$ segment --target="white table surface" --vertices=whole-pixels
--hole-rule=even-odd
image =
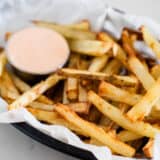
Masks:
[[[33,140],[11,126],[9,125],[0,124],[0,159],[9,160],[60,160],[77,160],[74,158],[66,155],[49,148]],[[156,20],[160,22],[160,15],[159,11],[160,1],[158,0],[108,0],[103,0],[112,6],[116,7],[128,12],[129,13],[135,13],[138,15],[149,16]]]

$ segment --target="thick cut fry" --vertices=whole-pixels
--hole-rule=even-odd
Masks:
[[[20,96],[18,99],[8,106],[9,111],[10,110],[15,109],[22,107],[24,107],[28,105],[33,101],[36,99],[43,93],[51,87],[55,85],[58,81],[62,79],[63,78],[55,74],[50,76],[46,79],[46,80],[39,83],[29,90]]]
[[[115,152],[125,156],[132,157],[135,153],[135,149],[122,142],[114,138],[105,132],[104,130],[97,126],[92,123],[86,121],[81,118],[77,115],[71,110],[70,111],[69,107],[60,104],[55,107],[55,110],[61,115],[68,121],[74,125],[82,130],[84,130],[90,137],[95,139],[101,142],[105,145],[111,148]]]
[[[58,74],[62,76],[68,77],[81,78],[90,79],[101,80],[105,80],[118,85],[125,86],[133,86],[137,85],[138,82],[136,78],[135,77],[125,76],[113,75],[109,75],[104,73],[98,72],[93,72],[81,70],[74,69],[70,69],[64,68],[65,69],[61,69],[57,71]]]
[[[88,137],[88,133],[87,135],[83,130],[81,130],[72,124],[68,122],[60,116],[57,112],[53,111],[52,112],[50,111],[46,111],[38,109],[30,108],[28,106],[27,110],[33,114],[38,120],[43,121],[50,124],[61,125],[66,127],[73,131],[74,131],[79,134],[84,136]]]
[[[4,71],[5,66],[7,62],[7,59],[4,52],[3,51],[0,55],[0,77],[1,77]]]
[[[156,65],[152,67],[151,70],[151,74],[155,79],[159,79],[157,78],[160,77],[160,65]]]
[[[111,74],[115,74],[119,73],[120,69],[122,65],[120,61],[116,59],[114,59],[110,61],[103,70],[104,73]]]
[[[153,139],[149,139],[149,140],[145,146],[143,147],[143,151],[147,158],[152,158],[153,156],[153,144],[154,140]]]
[[[76,100],[78,97],[78,79],[74,78],[67,78],[67,83],[66,81],[67,85],[67,96],[69,100]]]
[[[102,42],[104,41],[92,40],[69,40],[69,44],[71,51],[86,55],[93,56],[102,56],[106,54],[111,48],[112,47],[112,43]]]
[[[109,58],[109,55],[105,54],[107,55],[104,55],[100,57],[95,57],[92,61],[88,69],[89,71],[94,72],[98,72],[102,70],[106,64]]]
[[[20,79],[20,78],[13,74],[10,74],[11,77],[13,81],[15,86],[17,87],[19,91],[23,93],[24,92],[28,91],[28,90],[32,88],[26,83]],[[38,99],[36,100],[43,103],[50,104],[50,105],[54,103],[54,102],[47,97],[43,95],[40,95]]]
[[[144,136],[140,135],[136,134],[136,133],[125,130],[121,131],[121,132],[117,134],[117,138],[124,142],[126,142],[136,140],[141,138]]]
[[[148,28],[147,28],[144,26],[141,27],[141,33],[142,31],[143,38],[145,42],[154,52],[157,58],[160,58],[160,44],[156,38],[154,38],[154,36],[149,32]]]
[[[104,100],[95,93],[92,91],[91,90],[88,94],[88,98],[91,103],[95,105],[98,110],[108,117],[113,121],[117,123],[117,124],[125,129],[143,136],[154,138],[157,133],[160,133],[160,130],[154,127],[148,123],[146,123],[142,121],[136,121],[134,122],[129,119],[124,115],[123,114],[118,108],[110,104],[106,101]]]
[[[125,52],[121,46],[117,43],[108,35],[106,34],[108,33],[101,32],[100,33],[99,32],[97,36],[98,38],[98,39],[102,41],[109,42],[113,43],[113,49],[112,47],[113,52],[113,56],[118,59],[120,60],[120,62],[126,66],[127,66],[127,57]]]
[[[135,105],[142,97],[142,96],[137,94],[131,93],[115,86],[109,83],[102,81],[99,86],[99,95],[106,98],[111,99],[111,100],[120,102],[125,103],[131,105]]]
[[[33,21],[33,22],[36,26],[45,27],[53,30],[58,32],[64,36],[65,38],[74,39],[87,39],[92,40],[96,39],[96,34],[92,32],[88,31],[83,31],[78,29],[74,29],[69,27],[55,24],[46,22],[38,21]]]
[[[159,90],[160,92],[160,77],[157,81],[147,92],[138,103],[131,108],[127,114],[127,115],[130,119],[134,121],[137,120],[142,120],[145,116],[149,115],[152,109],[152,108],[158,100],[160,97]]]

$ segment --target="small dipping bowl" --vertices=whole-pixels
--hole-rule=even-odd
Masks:
[[[45,28],[41,27],[30,27],[23,29],[13,34],[9,39],[7,43],[5,49],[6,51],[6,55],[13,71],[25,81],[30,83],[33,84],[44,78],[48,75],[54,72],[58,69],[64,66],[68,59],[70,52],[68,44],[64,37],[62,36],[58,33],[50,29]]]

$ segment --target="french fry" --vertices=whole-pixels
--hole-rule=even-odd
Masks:
[[[71,51],[81,54],[92,56],[102,56],[106,54],[107,54],[107,52],[111,49],[112,45],[112,43],[102,42],[104,41],[92,40],[69,40],[69,44]]]
[[[82,21],[78,23],[66,25],[65,26],[69,28],[82,30],[87,31],[90,29],[90,25],[89,21],[85,20]]]
[[[151,70],[151,75],[155,78],[153,79],[158,79],[158,78],[160,75],[160,65],[156,65],[152,67]]]
[[[103,32],[99,32],[101,33],[98,33],[97,38],[102,41],[109,42],[113,43],[113,49],[112,47],[113,52],[113,56],[118,59],[120,60],[120,62],[126,66],[127,66],[127,62],[126,64],[127,60],[127,57],[125,52],[121,46],[113,40],[110,36]]]
[[[140,81],[145,89],[147,90],[153,85],[155,81],[151,75],[145,68],[138,58],[137,58],[134,56],[133,56],[129,58],[128,61],[130,67],[132,71],[137,77]]]
[[[106,64],[109,58],[109,55],[107,54],[100,57],[97,57],[93,58],[93,59],[88,69],[88,71],[94,72],[98,72],[102,70]]]
[[[122,141],[125,142],[136,140],[141,138],[144,136],[140,135],[136,134],[136,133],[125,130],[122,131],[117,134],[117,138]]]
[[[103,70],[103,73],[112,74],[118,74],[122,65],[120,61],[116,59],[114,59],[110,61]]]
[[[88,31],[81,30],[77,29],[73,29],[73,26],[72,28],[70,27],[59,25],[47,22],[41,21],[33,21],[33,22],[36,26],[45,27],[53,30],[58,32],[64,36],[65,38],[74,39],[87,39],[92,40],[96,39],[96,34],[92,32]]]
[[[13,92],[9,90],[8,91],[8,86],[7,88],[2,80],[0,80],[1,85],[0,86],[0,94],[5,100],[9,99],[10,102],[10,100],[14,100],[19,96]]]
[[[134,48],[130,45],[132,45],[128,38],[125,36],[124,35],[125,40],[124,41],[124,47],[128,53],[129,53],[130,57],[128,61],[130,68],[132,71],[140,81],[145,89],[148,90],[149,90],[150,87],[156,82],[149,72],[148,72],[138,58],[136,58],[135,53],[136,55]],[[160,101],[159,99],[156,103],[156,108],[159,109],[160,107]]]
[[[87,92],[86,88],[82,87],[80,83],[79,84],[79,91],[78,98],[79,102],[88,102],[87,96]]]
[[[75,78],[67,78],[67,83],[66,81],[67,85],[67,96],[69,100],[76,100],[78,97],[78,80]]]
[[[29,90],[30,89],[32,88],[28,85],[28,84],[23,81],[18,77],[14,74],[10,74],[11,77],[15,86],[16,86],[19,91],[23,93]],[[36,100],[43,103],[50,104],[50,105],[54,103],[54,102],[47,97],[43,95],[40,95],[38,99]]]
[[[128,111],[127,115],[130,119],[134,121],[137,120],[142,120],[145,116],[149,115],[152,109],[152,108],[159,99],[160,97],[159,93],[160,87],[160,78],[159,78],[156,83],[152,86],[142,98],[141,100]]]
[[[106,101],[104,100],[95,93],[93,91],[89,91],[88,94],[88,98],[89,102],[90,102],[95,105],[96,108],[102,113],[108,117],[113,121],[117,123],[117,124],[125,129],[143,136],[154,138],[157,133],[160,133],[160,130],[154,127],[148,123],[146,123],[142,121],[136,121],[134,122],[129,119],[116,107],[110,104]]]
[[[82,114],[88,114],[89,112],[90,104],[87,102],[76,102],[74,103],[69,103],[68,106],[77,113]]]
[[[88,114],[89,110],[89,103],[85,102],[87,103],[83,102],[77,102],[73,103],[69,103],[68,105],[71,109],[77,113],[82,114]],[[54,105],[51,105],[43,103],[36,101],[33,102],[29,104],[31,105],[28,105],[32,108],[39,109],[47,111],[53,111],[54,109]]]
[[[153,144],[154,140],[150,138],[146,145],[143,147],[143,151],[147,158],[152,158],[153,156]]]
[[[90,137],[95,139],[101,142],[107,146],[108,146],[115,152],[125,156],[132,157],[135,153],[135,149],[122,142],[114,138],[108,134],[102,129],[94,124],[84,120],[77,115],[71,110],[70,111],[69,107],[60,104],[55,107],[55,110],[68,121],[82,130],[84,130]]]
[[[127,91],[117,87],[109,83],[102,81],[99,86],[99,95],[105,98],[110,99],[114,101],[125,103],[129,105],[135,105],[142,97],[142,96],[137,94],[131,93]]]
[[[33,101],[36,99],[43,93],[51,87],[55,85],[58,81],[62,79],[63,78],[55,74],[54,74],[50,76],[46,79],[47,80],[41,82],[37,84],[29,90],[21,95],[18,99],[8,106],[9,111],[10,110],[15,109],[22,107],[24,107],[28,105]]]
[[[149,31],[147,27],[143,26],[141,28],[141,33],[142,31],[143,38],[145,42],[154,52],[157,58],[160,58],[160,43],[156,39]]]
[[[58,70],[57,73],[62,76],[68,77],[81,78],[90,79],[101,80],[105,80],[113,83],[118,85],[125,86],[135,86],[138,82],[136,78],[135,77],[125,76],[113,75],[109,75],[104,73],[98,72],[91,72],[82,70],[72,69],[63,68],[63,69]]]
[[[5,66],[7,62],[7,59],[4,52],[3,51],[0,55],[0,77],[1,77],[4,71]]]
[[[3,84],[5,85],[6,89],[13,93],[15,96],[16,97],[18,97],[20,95],[16,87],[15,87],[13,82],[8,72],[6,71],[4,71],[2,79],[3,79]]]
[[[67,95],[67,81],[65,79],[64,83],[63,92],[63,96],[62,100],[63,104],[68,104],[69,102]]]
[[[27,110],[33,114],[38,120],[46,122],[50,124],[61,125],[66,127],[73,131],[74,131],[79,134],[84,136],[88,137],[88,133],[87,135],[83,130],[81,130],[75,126],[71,123],[68,122],[60,116],[57,112],[53,111],[52,112],[50,111],[46,111],[38,109],[36,109],[28,107]]]
[[[91,138],[88,142],[90,144],[98,146],[104,146],[104,144],[100,142],[95,139]]]

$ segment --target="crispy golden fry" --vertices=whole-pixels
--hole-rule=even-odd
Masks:
[[[103,70],[104,73],[111,74],[118,74],[122,65],[120,61],[116,59],[114,59],[110,61]]]
[[[83,135],[87,137],[89,135],[87,134],[82,130],[81,130],[75,126],[71,123],[70,123],[61,117],[57,112],[53,111],[52,112],[50,111],[46,111],[38,109],[36,109],[28,107],[27,110],[33,114],[38,120],[43,121],[50,124],[60,125],[64,126],[81,135]]]
[[[78,79],[74,78],[67,78],[67,83],[66,81],[67,85],[67,91],[66,89],[67,93],[67,98],[70,100],[76,100],[78,97]]]
[[[108,134],[102,129],[94,124],[84,120],[77,115],[71,110],[70,111],[69,107],[60,104],[56,106],[55,105],[55,110],[68,121],[77,127],[81,129],[79,130],[84,130],[90,137],[95,139],[101,142],[105,145],[111,148],[115,152],[125,156],[132,157],[135,153],[135,149],[122,142],[114,138]]]
[[[102,70],[106,64],[109,58],[109,55],[107,54],[100,57],[97,57],[93,58],[93,59],[88,69],[88,71],[94,72],[98,72]]]
[[[154,140],[150,138],[146,145],[143,147],[143,151],[147,158],[152,158],[153,156],[153,144]]]
[[[137,120],[142,120],[145,116],[149,115],[152,109],[152,108],[159,99],[160,97],[159,91],[160,89],[160,78],[159,78],[156,83],[152,86],[151,87],[138,103],[131,108],[127,114],[127,115],[130,119],[134,121]]]
[[[87,39],[92,40],[96,39],[96,34],[90,31],[86,31],[77,29],[73,29],[73,26],[72,28],[70,27],[59,25],[47,22],[41,21],[33,21],[33,22],[36,26],[45,27],[53,30],[58,32],[64,36],[65,38],[74,39]]]
[[[68,77],[81,78],[90,79],[101,80],[105,80],[113,83],[118,85],[125,86],[135,86],[138,82],[136,78],[135,77],[125,76],[113,75],[109,75],[104,73],[98,72],[93,72],[81,70],[74,69],[70,69],[64,68],[59,70],[58,69],[57,73],[62,76]]]
[[[109,42],[105,42],[96,40],[69,40],[69,42],[68,40],[71,51],[82,54],[92,56],[102,56],[106,54],[107,54],[107,52],[111,49],[112,45],[113,44]]]
[[[3,51],[0,55],[0,77],[1,77],[4,71],[5,66],[7,62],[7,60],[6,56],[4,52]]]
[[[120,62],[126,66],[127,66],[127,57],[125,52],[120,45],[113,40],[110,36],[103,32],[99,32],[101,33],[98,33],[97,38],[98,36],[98,39],[106,42],[110,42],[113,43],[113,47],[112,50],[113,48],[113,53],[114,57],[120,60]]]
[[[23,93],[24,92],[28,91],[28,90],[32,88],[26,83],[20,79],[20,78],[13,74],[10,74],[11,77],[13,81],[15,86],[17,87],[19,91]],[[43,95],[40,95],[38,99],[36,100],[43,103],[50,104],[50,105],[54,103],[54,102],[47,97]]]
[[[117,134],[117,138],[124,142],[126,142],[136,140],[141,138],[144,136],[140,135],[136,134],[136,133],[125,130],[121,131],[121,132]]]
[[[143,26],[141,28],[141,33],[142,31],[143,38],[145,42],[154,52],[157,58],[160,58],[160,43],[156,39],[149,31],[147,27]]]
[[[62,79],[63,78],[55,74],[50,76],[46,79],[47,80],[41,82],[37,84],[29,90],[20,96],[18,99],[8,106],[9,111],[10,110],[15,109],[22,107],[24,107],[28,105],[33,101],[36,99],[43,93],[51,87],[55,85],[58,81]]]
[[[151,68],[151,74],[155,79],[159,79],[158,78],[160,75],[160,64],[156,65]]]
[[[109,83],[102,81],[99,86],[99,95],[106,98],[111,99],[111,100],[120,102],[125,103],[129,105],[135,105],[142,97],[142,96],[137,94],[131,93],[127,91],[117,87]]]
[[[106,101],[104,100],[95,93],[92,91],[91,90],[88,94],[88,98],[91,103],[95,105],[98,110],[108,117],[113,121],[117,123],[117,124],[125,129],[143,136],[154,138],[157,133],[160,133],[160,130],[154,127],[148,123],[146,123],[142,121],[136,121],[134,122],[129,119],[124,115],[122,113],[118,108],[110,104]]]

